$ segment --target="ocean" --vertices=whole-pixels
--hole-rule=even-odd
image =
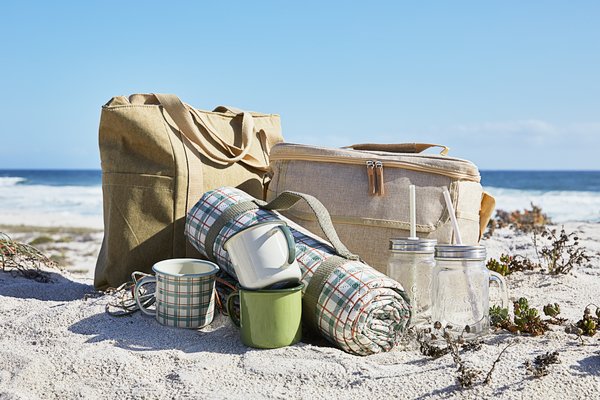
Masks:
[[[85,226],[102,228],[102,205],[101,170],[0,170],[0,224],[20,224],[46,226]],[[497,199],[497,208],[507,210],[529,208],[531,203],[539,206],[557,223],[572,221],[600,222],[600,171],[481,171],[483,187]]]

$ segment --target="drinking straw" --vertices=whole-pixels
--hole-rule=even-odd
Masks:
[[[418,239],[416,232],[416,202],[415,185],[411,184],[409,187],[409,200],[410,222],[410,234],[409,239],[416,240]]]
[[[459,228],[456,217],[455,212],[450,196],[447,186],[443,188],[443,193],[445,200],[448,212],[450,216],[455,236],[455,241],[457,245],[462,245],[462,239],[460,233]]]
[[[454,208],[451,200],[449,191],[447,187],[443,187],[443,193],[447,208],[450,215],[451,220],[453,228],[455,235],[455,239],[456,245],[462,245],[462,240],[459,229],[456,217]],[[471,276],[467,272],[465,268],[464,273],[466,278],[467,290],[471,299],[475,299],[475,293],[473,288]],[[477,303],[474,303],[472,310],[474,323],[478,323],[477,319],[479,315],[479,308]]]

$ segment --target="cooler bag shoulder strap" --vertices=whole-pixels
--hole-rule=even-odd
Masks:
[[[323,204],[313,196],[299,192],[289,191],[285,191],[267,204],[261,205],[261,208],[269,210],[286,210],[295,205],[298,201],[303,200],[306,202],[315,215],[319,225],[326,238],[334,248],[337,254],[342,257],[349,260],[360,260],[359,256],[350,252],[340,240],[334,227],[329,213]]]

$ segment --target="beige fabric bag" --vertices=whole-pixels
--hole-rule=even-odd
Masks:
[[[149,272],[153,264],[159,260],[195,254],[184,238],[185,214],[206,191],[225,185],[237,187],[258,198],[264,198],[263,177],[268,168],[268,156],[271,145],[282,141],[279,115],[253,113],[225,107],[217,107],[213,112],[198,110],[181,102],[175,95],[153,94],[135,94],[128,97],[114,97],[102,109],[99,132],[104,208],[104,239],[97,262],[94,283],[96,288],[115,287],[129,280],[132,271],[137,270]]]
[[[494,199],[483,192],[477,167],[468,161],[446,156],[448,149],[444,145],[441,155],[419,154],[423,150],[438,145],[422,144],[371,144],[355,145],[342,149],[335,149],[286,143],[282,143],[273,147],[270,155],[273,177],[267,192],[267,200],[271,200],[284,191],[291,190],[309,194],[319,199],[330,212],[336,231],[349,250],[380,271],[386,273],[390,238],[409,237],[409,184],[416,184],[417,222],[417,236],[424,238],[435,238],[440,243],[452,243],[453,233],[443,196],[443,187],[448,187],[455,207],[462,238],[465,244],[476,244],[493,211],[495,203]],[[302,203],[283,214],[318,235],[319,228],[311,212]]]

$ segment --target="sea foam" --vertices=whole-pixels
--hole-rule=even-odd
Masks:
[[[22,177],[0,177],[0,187],[9,186],[14,186],[18,184],[26,182],[26,179]]]
[[[13,177],[7,178],[0,178],[0,202],[0,224],[21,224],[41,226],[82,226],[98,228],[102,228],[102,191],[101,186],[55,186],[18,184],[24,182],[24,178]],[[13,182],[11,185],[6,182]]]
[[[510,189],[493,187],[485,187],[484,189],[496,198],[496,209],[502,209],[508,211],[519,209],[530,209],[532,203],[537,206],[541,207],[542,211],[548,215],[555,223],[560,223],[571,221],[600,222],[600,193],[587,191],[541,191]]]

